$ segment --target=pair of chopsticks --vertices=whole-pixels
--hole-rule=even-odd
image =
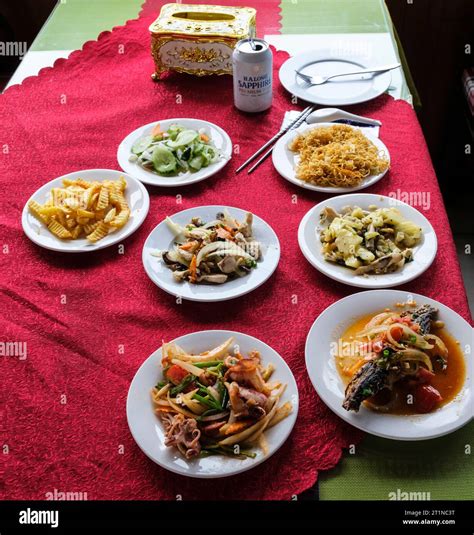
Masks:
[[[264,151],[269,147],[270,147],[254,165],[248,169],[247,173],[250,174],[266,160],[271,154],[273,150],[273,144],[288,131],[296,128],[302,124],[311,113],[315,110],[315,106],[308,106],[290,123],[284,127],[261,147],[237,169],[235,174],[237,174],[253,161]]]

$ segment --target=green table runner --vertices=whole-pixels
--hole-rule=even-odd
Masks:
[[[322,474],[320,478],[320,499],[325,500],[342,499],[383,500],[408,497],[402,493],[413,493],[421,499],[441,500],[446,499],[474,500],[474,467],[472,450],[474,434],[474,421],[451,435],[432,440],[416,442],[401,442],[388,440],[367,435],[357,447],[354,454],[345,454],[340,464],[332,471]]]
[[[31,50],[35,51],[54,50],[71,50],[80,49],[86,41],[94,39],[103,31],[110,30],[115,26],[122,25],[128,20],[137,17],[144,0],[59,0],[58,4],[32,45]]]
[[[389,32],[391,24],[384,5],[383,0],[282,0],[281,4],[282,16],[282,33],[296,34],[301,33],[354,33]]]

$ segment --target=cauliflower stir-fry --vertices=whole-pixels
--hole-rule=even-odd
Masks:
[[[413,260],[413,248],[421,241],[422,229],[410,221],[406,220],[396,208],[380,208],[372,207],[368,210],[364,210],[359,207],[348,207],[340,214],[336,212],[330,207],[326,207],[321,214],[321,222],[325,227],[320,234],[320,238],[323,245],[322,251],[325,259],[355,269],[355,273],[359,275],[371,273],[379,274],[392,272],[402,268],[405,263]]]

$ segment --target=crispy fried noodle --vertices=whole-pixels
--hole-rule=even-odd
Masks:
[[[358,129],[346,125],[338,124],[333,126],[317,127],[295,137],[289,144],[289,150],[299,153],[299,161],[296,167],[296,174],[299,179],[322,187],[357,187],[367,176],[379,174],[388,168],[390,162],[367,137]]]

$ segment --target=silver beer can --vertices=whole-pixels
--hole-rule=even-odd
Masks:
[[[233,74],[234,104],[239,110],[247,112],[260,112],[269,108],[272,103],[273,92],[272,88],[273,58],[272,52],[267,42],[261,39],[251,38],[241,40],[237,43],[233,53]]]

